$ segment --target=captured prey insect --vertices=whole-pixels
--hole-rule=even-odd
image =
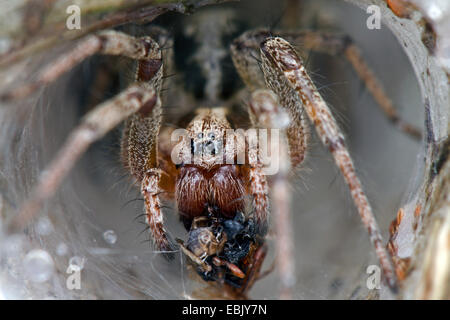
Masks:
[[[172,64],[170,50],[164,51],[160,48],[173,41],[163,28],[153,27],[149,35],[137,38],[112,29],[83,38],[74,49],[41,70],[36,79],[1,95],[2,100],[16,99],[32,94],[35,90],[50,83],[88,57],[95,54],[120,55],[137,61],[134,83],[115,97],[99,105],[87,114],[42,175],[35,189],[11,223],[11,229],[23,228],[39,211],[46,200],[53,195],[69,171],[90,145],[123,121],[124,127],[121,142],[121,159],[143,195],[146,220],[155,248],[170,258],[178,247],[190,259],[203,279],[221,284],[236,297],[245,297],[254,282],[258,279],[267,248],[265,243],[271,214],[276,225],[277,263],[281,280],[282,297],[291,298],[294,275],[292,230],[289,224],[289,193],[285,187],[289,171],[303,164],[307,152],[309,132],[308,120],[315,129],[324,146],[330,151],[345,180],[380,262],[386,280],[391,289],[396,287],[395,275],[368,200],[363,190],[341,132],[331,112],[310,78],[294,45],[300,42],[309,49],[334,54],[342,54],[347,58],[376,100],[399,127],[413,136],[421,135],[416,129],[401,121],[374,74],[364,61],[355,44],[347,37],[337,34],[314,31],[270,31],[263,29],[249,30],[232,41],[230,48],[233,64],[246,86],[244,93],[251,128],[279,129],[279,140],[269,147],[279,147],[280,168],[271,178],[265,174],[265,165],[259,157],[259,147],[253,144],[250,136],[245,133],[242,151],[228,140],[230,130],[239,129],[232,119],[232,111],[217,95],[219,83],[216,68],[219,57],[212,53],[203,55],[199,61],[204,63],[208,75],[205,100],[199,101],[185,128],[187,142],[176,156],[179,161],[174,161],[171,137],[174,129],[161,129],[163,122],[163,104],[161,92]],[[178,246],[165,229],[162,199],[175,200],[182,221],[188,233],[186,242],[178,239]],[[273,191],[273,210],[269,204],[271,183],[278,185]],[[244,152],[244,161],[239,163],[235,160],[240,151]],[[214,29],[203,26],[202,31],[214,35]],[[188,100],[180,88],[180,104]],[[234,162],[223,161],[228,155]],[[201,157],[195,156],[201,148]],[[217,141],[227,141],[220,146]],[[193,156],[198,161],[189,161]]]

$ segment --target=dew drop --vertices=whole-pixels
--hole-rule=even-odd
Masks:
[[[60,256],[65,256],[68,252],[68,248],[66,244],[62,242],[59,244],[58,245],[56,249],[56,254]]]
[[[49,280],[53,273],[54,269],[54,265],[53,260],[49,253],[40,249],[36,249],[29,252],[25,257],[23,263],[25,273],[28,279],[34,282],[41,283]]]
[[[113,230],[108,230],[103,233],[103,237],[106,242],[110,244],[112,244],[116,243],[117,239],[117,235],[116,234]]]
[[[51,222],[48,217],[43,217],[38,220],[36,224],[36,230],[38,234],[42,236],[49,235],[53,230],[53,226]]]
[[[444,13],[442,9],[437,5],[435,4],[431,4],[427,9],[427,11],[429,18],[436,21],[441,19],[442,18]]]

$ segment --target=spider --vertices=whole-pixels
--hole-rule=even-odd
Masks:
[[[374,97],[393,123],[412,136],[420,136],[420,132],[400,119],[383,89],[351,39],[343,35],[317,31],[249,30],[231,42],[230,49],[233,64],[246,86],[245,105],[253,128],[279,129],[279,142],[270,144],[270,148],[277,147],[280,160],[278,172],[271,177],[266,176],[259,152],[247,134],[244,139],[245,163],[224,162],[224,155],[232,154],[232,159],[236,160],[238,146],[228,144],[227,132],[234,128],[229,118],[231,111],[218,103],[214,58],[204,58],[210,71],[207,87],[207,100],[202,102],[208,107],[197,108],[186,129],[186,140],[178,155],[179,162],[174,161],[170,140],[171,130],[160,130],[162,123],[162,107],[161,94],[163,83],[172,64],[170,54],[161,48],[172,39],[163,29],[155,27],[149,36],[135,37],[116,30],[103,31],[80,40],[76,47],[40,71],[37,78],[2,95],[3,100],[19,99],[52,82],[88,57],[97,54],[126,56],[137,61],[134,83],[116,96],[100,104],[87,114],[43,173],[33,192],[10,223],[10,230],[22,229],[39,212],[45,200],[52,196],[66,175],[90,145],[122,122],[124,126],[121,142],[121,158],[144,198],[146,219],[154,246],[170,259],[177,246],[165,229],[161,198],[175,198],[182,220],[189,234],[187,245],[179,241],[180,248],[198,267],[206,280],[217,280],[216,274],[228,273],[228,281],[239,288],[239,293],[244,296],[259,275],[266,251],[265,240],[269,224],[270,210],[276,224],[277,242],[277,263],[280,274],[283,297],[290,297],[293,280],[293,249],[292,232],[289,222],[289,192],[286,186],[289,172],[303,163],[307,152],[309,131],[308,120],[315,129],[323,144],[331,153],[345,180],[377,255],[387,283],[392,289],[396,289],[396,278],[371,208],[357,176],[343,136],[330,110],[307,73],[303,60],[296,51],[295,44],[302,43],[306,48],[330,54],[344,54]],[[245,249],[226,252],[227,245],[232,246],[235,239],[230,233],[234,222],[236,227],[248,228],[243,234],[248,236]],[[269,202],[269,184],[273,184],[272,211]],[[201,149],[201,155],[196,162],[187,161]],[[218,145],[216,141],[227,141],[224,145]],[[250,203],[251,210],[246,212],[246,206]]]

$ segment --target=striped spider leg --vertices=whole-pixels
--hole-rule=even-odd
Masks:
[[[297,49],[301,46],[305,49],[323,53],[334,56],[343,55],[348,61],[376,102],[379,107],[390,122],[399,130],[416,140],[420,140],[422,136],[421,130],[418,128],[402,119],[395,108],[393,102],[387,95],[381,83],[367,64],[363,58],[361,51],[349,36],[334,32],[315,31],[307,30],[302,30],[293,32],[285,31],[275,33],[287,41]]]
[[[88,57],[94,54],[119,55],[137,60],[136,82],[115,97],[97,106],[84,117],[82,121],[70,134],[65,143],[52,161],[42,173],[36,186],[10,223],[10,231],[23,229],[40,210],[45,200],[52,197],[63,180],[90,145],[122,122],[126,120],[122,143],[122,156],[133,177],[141,186],[141,192],[145,201],[145,208],[150,231],[157,248],[162,251],[172,251],[174,247],[164,230],[159,198],[159,184],[161,172],[157,167],[157,142],[161,120],[161,103],[160,96],[163,74],[163,61],[160,47],[156,41],[149,37],[136,38],[118,31],[103,31],[96,35],[92,35],[82,40],[74,49],[42,69],[35,80],[2,95],[4,100],[26,97],[38,89],[52,82]]]
[[[392,290],[396,289],[396,278],[388,255],[383,245],[382,238],[370,206],[355,171],[353,163],[345,145],[344,137],[328,107],[307,73],[302,60],[291,45],[285,40],[279,37],[272,37],[265,31],[251,31],[236,39],[231,47],[233,61],[240,75],[250,90],[267,87],[277,95],[281,106],[285,108],[291,120],[290,124],[286,131],[292,168],[301,164],[306,153],[308,132],[304,117],[305,112],[322,142],[332,154],[350,190],[351,195],[374,247],[388,284]],[[288,267],[284,270],[290,270],[290,275],[282,274],[281,279],[294,279],[293,267]],[[282,283],[282,288],[289,293],[289,286],[293,285],[292,280]],[[287,267],[294,264],[290,262],[283,262]],[[286,259],[293,259],[292,256],[287,256]],[[257,64],[258,57],[262,60]]]
[[[273,32],[263,29],[257,29],[246,32],[237,40],[236,44],[240,43],[244,46],[239,50],[244,50],[250,54],[253,59],[260,56],[256,49],[256,43],[273,34],[280,36],[291,44],[296,49],[309,50],[334,56],[342,56],[346,58],[374,99],[379,107],[390,122],[399,130],[416,140],[420,140],[422,136],[420,129],[402,119],[395,108],[393,102],[387,95],[381,83],[363,58],[361,51],[349,36],[333,32],[316,31],[308,30],[290,31],[278,30]],[[250,60],[245,60],[241,59],[241,63],[236,65],[241,76],[246,84],[249,88],[264,87],[264,83],[259,66]],[[243,74],[248,72],[248,76]]]

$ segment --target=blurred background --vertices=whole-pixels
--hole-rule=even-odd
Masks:
[[[187,271],[185,262],[178,252],[174,263],[169,263],[153,251],[142,219],[136,217],[144,211],[138,190],[133,187],[119,161],[120,127],[89,149],[53,198],[48,201],[35,223],[27,229],[25,234],[0,235],[0,298],[167,299],[183,299],[199,295],[205,285]],[[379,290],[369,290],[366,285],[368,265],[377,265],[376,258],[344,182],[330,155],[313,132],[310,147],[304,166],[292,174],[290,185],[294,201],[292,211],[295,240],[296,281],[294,299],[359,299],[379,296]],[[175,81],[190,83],[196,80],[183,75],[192,71],[188,48],[196,45],[186,34],[186,27],[199,15],[212,15],[220,11],[231,11],[230,26],[235,26],[234,35],[255,27],[279,28],[288,27],[330,30],[347,34],[355,41],[403,118],[423,129],[424,113],[419,86],[408,58],[390,30],[383,23],[380,30],[370,30],[365,26],[369,14],[352,4],[338,0],[282,1],[259,0],[227,3],[203,8],[188,16],[170,12],[151,23],[163,26],[174,35],[177,65]],[[84,114],[97,103],[119,92],[131,71],[126,60],[94,56],[36,95],[9,108],[0,108],[0,212],[4,221],[8,219],[30,191],[40,173]],[[389,226],[401,204],[408,199],[416,167],[421,161],[421,144],[395,129],[384,116],[369,93],[343,56],[334,57],[307,51],[302,53],[308,60],[308,69],[316,85],[332,110],[345,136],[358,173],[386,240]],[[278,279],[276,270],[254,285],[249,297],[257,299],[278,298]],[[178,219],[175,203],[169,203],[165,215],[169,230],[174,237],[185,238],[187,234]],[[27,67],[34,70],[71,46],[30,59]],[[67,290],[68,269],[81,271],[81,290]],[[168,120],[186,106],[181,100],[167,107],[165,115]],[[269,238],[269,254],[262,269],[269,268],[274,259],[274,238]],[[123,29],[138,35],[145,33],[146,25],[125,25]],[[235,91],[242,86],[229,64],[230,87]],[[103,87],[93,86],[100,72],[111,76]],[[166,94],[171,95],[176,86],[168,86]],[[223,39],[225,49],[232,38]],[[211,297],[205,290],[203,297]]]

